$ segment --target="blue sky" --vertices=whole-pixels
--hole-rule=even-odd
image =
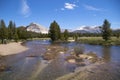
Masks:
[[[4,19],[4,20],[6,23],[7,26],[10,20],[11,20],[15,22],[17,26],[23,25],[26,26],[30,24],[31,22],[35,22],[40,24],[48,28],[49,28],[50,24],[53,20],[56,20],[62,29],[75,29],[81,26],[86,25],[88,26],[101,25],[103,24],[104,19],[106,19],[111,23],[111,27],[114,28],[120,28],[120,8],[119,3],[120,5],[120,0],[0,0],[0,19]]]

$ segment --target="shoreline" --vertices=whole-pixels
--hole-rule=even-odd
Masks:
[[[0,55],[3,56],[11,55],[20,53],[21,52],[28,50],[29,48],[26,47],[20,44],[23,42],[17,42],[19,43],[13,42],[12,43],[4,44],[0,44]]]
[[[107,41],[103,40],[102,37],[80,37],[78,41],[76,42],[84,43],[85,44],[96,45],[109,46],[120,45],[120,39],[115,37],[111,37],[111,39]]]

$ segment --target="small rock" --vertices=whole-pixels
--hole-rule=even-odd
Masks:
[[[58,53],[63,54],[65,53],[61,51],[61,52]]]
[[[83,54],[79,55],[80,58],[85,59],[88,57],[86,54]]]
[[[87,59],[89,60],[93,58],[92,56],[88,56]]]
[[[68,62],[71,63],[76,63],[75,59],[69,59]]]
[[[0,64],[0,72],[9,71],[11,67],[9,66],[4,65],[6,64]]]
[[[49,51],[52,49],[47,49]]]

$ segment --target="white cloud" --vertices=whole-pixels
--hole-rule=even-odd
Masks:
[[[22,4],[21,13],[24,17],[29,17],[31,13],[30,8],[27,3],[27,0],[22,0]]]
[[[66,2],[68,3],[64,3],[64,6],[59,9],[55,9],[55,11],[59,11],[59,10],[63,11],[68,10],[72,10],[76,8],[74,7],[78,7],[74,2],[72,3]],[[77,1],[78,1],[79,0],[77,0]]]
[[[101,9],[94,7],[90,5],[82,5],[88,10],[97,11],[101,11]]]
[[[76,7],[78,7],[74,4],[69,3],[65,3],[64,8],[67,9],[72,10]]]

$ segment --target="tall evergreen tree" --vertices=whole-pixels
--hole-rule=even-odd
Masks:
[[[17,31],[19,39],[27,39],[27,32],[25,26],[21,26],[17,28]]]
[[[13,34],[14,36],[13,31],[13,26],[14,26],[12,21],[10,21],[8,27],[8,39],[11,39],[9,40],[13,39]]]
[[[112,30],[110,29],[110,25],[109,21],[105,19],[102,27],[102,36],[105,41],[109,40],[111,36]]]
[[[12,39],[16,41],[17,43],[18,37],[17,29],[15,24],[16,23],[14,23],[11,21],[10,20],[8,27],[8,39],[12,40]]]
[[[61,33],[61,40],[64,41],[65,40],[64,35],[64,33]]]
[[[78,36],[79,38],[78,33],[76,33],[74,34],[75,40],[76,41],[78,41]]]
[[[7,31],[7,29],[5,24],[3,19],[2,21],[1,19],[0,24],[0,39],[2,40],[2,44],[3,44],[5,39],[7,39],[7,34],[8,36]]]
[[[16,24],[14,22],[13,25],[12,29],[13,35],[16,33]]]
[[[69,33],[67,29],[65,29],[64,33],[64,37],[66,41],[67,41],[69,37]]]
[[[17,29],[15,24],[14,22],[13,30],[14,34],[13,32],[13,38],[15,41],[16,42],[17,42],[19,38],[18,37]]]
[[[57,22],[55,21],[54,21],[50,24],[49,35],[52,41],[55,41],[60,39],[61,35],[60,27],[59,26]]]
[[[120,30],[116,31],[116,35],[115,35],[118,39],[120,36],[120,31],[118,31]]]

